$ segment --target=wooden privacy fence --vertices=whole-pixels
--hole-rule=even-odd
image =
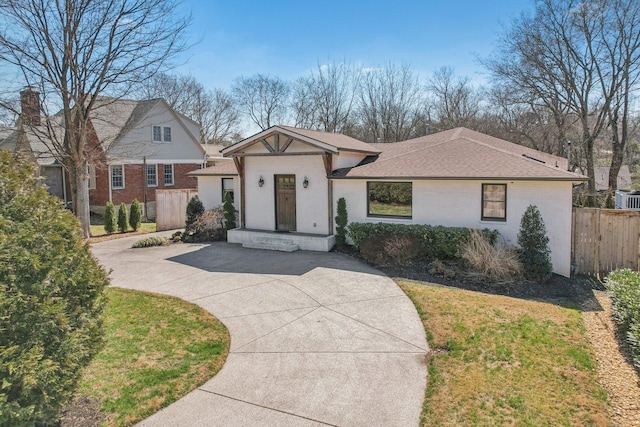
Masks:
[[[572,230],[573,230],[572,253],[574,273],[602,276],[613,270],[620,268],[640,269],[640,211],[589,208],[574,208]]]
[[[186,217],[186,208],[190,199],[198,194],[197,190],[193,189],[178,189],[174,190],[156,190],[156,227],[157,231],[161,231],[184,228]]]

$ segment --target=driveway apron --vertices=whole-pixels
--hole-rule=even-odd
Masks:
[[[129,249],[138,236],[93,244],[92,251],[111,274],[112,285],[175,296],[199,305],[221,320],[229,330],[231,338],[230,352],[223,368],[215,377],[176,402],[141,422],[140,426],[314,426],[319,425],[356,426],[415,426],[419,424],[427,373],[425,359],[428,349],[422,324],[412,303],[393,281],[381,273],[349,257],[335,253],[300,252],[288,253],[247,249],[221,242],[210,244],[183,244],[141,249]]]

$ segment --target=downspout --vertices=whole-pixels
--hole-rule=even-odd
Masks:
[[[143,169],[142,173],[143,177],[143,190],[144,208],[145,220],[148,221],[147,198],[147,190],[148,186],[147,179],[147,169],[146,156],[143,156]],[[157,176],[157,171],[156,174]]]
[[[111,202],[112,202],[112,171],[110,165],[108,165],[108,190],[109,188],[108,195],[108,201]]]

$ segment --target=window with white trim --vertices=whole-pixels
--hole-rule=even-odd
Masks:
[[[498,221],[506,221],[507,186],[506,184],[482,184],[482,209],[481,220]]]
[[[124,169],[123,165],[111,165],[111,179],[112,189],[124,189],[125,187]]]
[[[164,142],[171,142],[171,127],[165,127],[163,128],[164,134]]]
[[[162,142],[162,130],[161,126],[152,126],[152,138],[153,142]]]
[[[173,186],[174,184],[174,171],[173,164],[165,164],[164,167],[164,185],[167,186]]]
[[[158,185],[157,174],[157,165],[153,164],[147,164],[146,177],[147,175],[147,186],[150,187],[155,187]]]

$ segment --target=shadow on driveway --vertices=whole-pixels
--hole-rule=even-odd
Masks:
[[[323,252],[298,251],[289,253],[285,252],[243,248],[239,245],[231,244],[224,242],[214,242],[203,246],[197,250],[167,258],[167,260],[211,272],[224,272],[262,274],[295,275],[300,276],[318,267],[322,267],[385,276],[383,273],[354,259],[344,255],[332,252],[327,253]]]

